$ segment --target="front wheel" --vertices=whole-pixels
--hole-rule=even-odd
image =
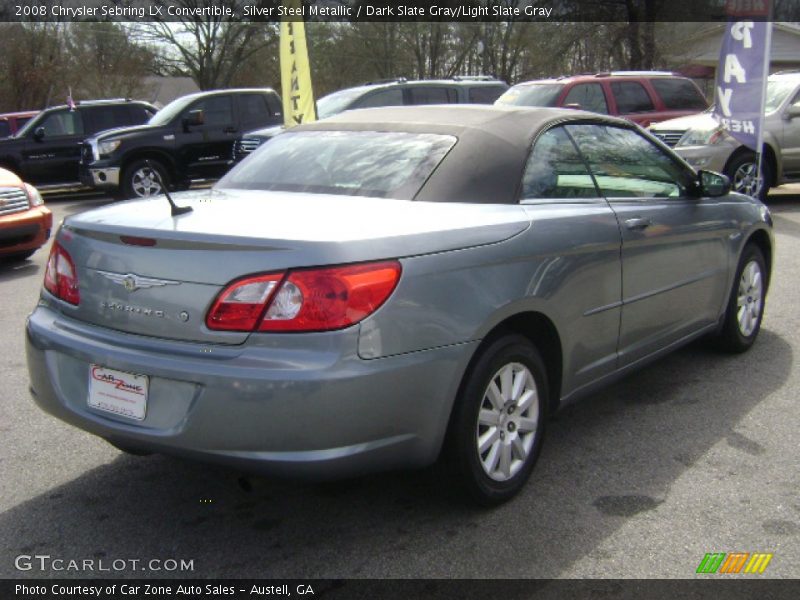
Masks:
[[[540,451],[544,429],[548,391],[546,372],[540,354],[527,338],[519,335],[506,335],[492,342],[481,354],[468,373],[455,407],[448,434],[446,457],[458,484],[478,503],[486,506],[499,504],[512,498],[524,485],[531,473]]]
[[[141,198],[161,194],[169,184],[167,169],[158,161],[152,159],[148,160],[137,160],[124,168],[121,189],[124,198]]]
[[[736,158],[726,167],[725,171],[731,181],[731,190],[765,201],[771,180],[771,171],[769,162],[762,156],[761,165],[761,177],[757,178],[756,155],[750,151],[742,154]]]
[[[724,318],[722,329],[716,339],[717,345],[720,349],[730,352],[744,352],[752,346],[760,330],[767,287],[765,259],[759,248],[752,244],[748,244],[743,251],[737,270]]]

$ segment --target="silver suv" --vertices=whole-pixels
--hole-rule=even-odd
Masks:
[[[650,131],[671,147],[693,167],[725,173],[731,179],[733,190],[764,200],[770,187],[800,181],[800,71],[775,73],[768,78],[764,127],[764,142],[765,152],[762,164],[762,179],[767,185],[762,185],[756,177],[755,153],[725,132],[709,110],[700,114],[661,122],[650,127]]]

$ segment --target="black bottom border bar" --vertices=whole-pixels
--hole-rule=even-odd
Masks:
[[[110,600],[182,599],[186,600],[211,599],[248,600],[258,598],[280,599],[371,600],[441,599],[478,600],[521,600],[533,598],[540,600],[582,599],[601,600],[674,600],[716,599],[735,600],[793,600],[800,597],[800,580],[737,578],[733,576],[712,576],[713,578],[678,580],[612,579],[584,580],[441,580],[386,579],[376,580],[344,579],[154,579],[144,580],[122,579],[59,579],[37,580],[30,579],[0,580],[0,595],[1,599],[71,600],[91,598]]]

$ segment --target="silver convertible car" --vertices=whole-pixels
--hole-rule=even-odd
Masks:
[[[730,351],[746,351],[759,333],[773,254],[771,218],[765,205],[732,192],[725,176],[693,170],[661,143],[628,122],[574,110],[432,106],[360,110],[292,129],[266,144],[209,190],[175,195],[176,212],[164,196],[116,204],[67,218],[58,232],[46,270],[41,299],[27,322],[27,354],[33,398],[45,411],[131,452],[165,452],[281,475],[329,478],[429,465],[441,458],[453,481],[481,504],[506,501],[524,485],[539,454],[546,417],[563,405],[702,335]]]

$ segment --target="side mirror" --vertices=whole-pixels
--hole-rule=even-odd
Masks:
[[[45,136],[45,131],[44,127],[38,127],[34,130],[33,135],[33,137],[35,141],[40,142]]]
[[[183,125],[184,129],[188,131],[188,127],[203,125],[205,120],[204,117],[204,111],[200,109],[189,111],[187,116],[183,120]]]
[[[784,113],[784,117],[787,121],[797,117],[800,117],[800,103],[796,103],[789,106]]]
[[[698,180],[700,191],[702,196],[711,197],[720,197],[728,194],[731,190],[731,186],[730,179],[725,175],[710,171],[700,170],[698,173]]]

